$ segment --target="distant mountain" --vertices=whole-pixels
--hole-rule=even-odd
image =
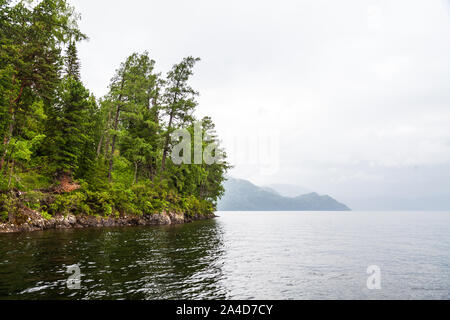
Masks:
[[[296,197],[310,193],[313,193],[313,191],[309,189],[299,186],[287,184],[271,184],[264,188],[266,188],[272,190],[273,190],[278,194],[285,197],[289,197],[291,198]]]
[[[226,192],[223,198],[219,201],[218,208],[219,211],[351,211],[347,206],[338,202],[329,196],[321,196],[316,193],[311,193],[304,195],[291,198],[282,196],[277,192],[271,188],[263,188],[255,185],[248,181],[244,180],[230,178],[224,184]]]
[[[270,187],[261,187],[262,190],[263,188],[263,190],[276,195],[281,195],[278,191]]]

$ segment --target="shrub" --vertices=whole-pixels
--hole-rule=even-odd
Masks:
[[[0,211],[0,222],[4,223],[8,221],[8,212],[4,211]]]
[[[44,219],[49,220],[53,218],[49,213],[45,211],[41,211],[41,215]]]
[[[119,185],[115,185],[111,191],[112,195],[112,201],[116,215],[130,214],[134,214],[138,215],[143,213],[136,207],[137,196],[133,191],[129,189],[125,189],[125,188]]]
[[[39,210],[41,207],[41,202],[44,197],[44,196],[41,192],[35,191],[30,191],[23,196],[23,200],[26,206],[31,209],[35,210]]]
[[[86,201],[86,195],[82,192],[73,193],[57,195],[53,198],[53,202],[47,207],[49,213],[54,216],[56,214],[63,214],[63,215],[84,213],[82,210],[86,208],[83,204],[84,201]]]
[[[113,214],[113,205],[112,196],[108,192],[104,191],[100,192],[90,191],[85,191],[85,197],[83,205],[84,211],[83,213],[92,215],[109,216]]]

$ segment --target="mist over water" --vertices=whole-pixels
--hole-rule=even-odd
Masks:
[[[23,234],[0,235],[0,299],[6,299],[405,299],[450,299],[450,213],[440,212],[393,213],[387,212],[332,212],[220,212],[218,219],[171,227],[96,229],[52,231]],[[381,269],[381,290],[368,290],[367,285],[367,268],[374,265]],[[67,266],[79,265],[81,273],[80,290],[67,289]]]

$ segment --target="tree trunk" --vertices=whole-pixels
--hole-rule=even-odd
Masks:
[[[116,145],[117,135],[118,134],[114,133],[111,145],[111,151],[109,163],[109,171],[108,176],[110,184],[112,181],[112,177],[113,161],[115,150]],[[118,127],[119,118],[120,112],[120,104],[117,106],[115,119],[114,124],[114,130],[117,131]],[[119,104],[121,100],[121,97],[119,97]]]
[[[100,155],[103,142],[104,136],[104,134],[102,134],[100,140],[98,144],[97,151],[97,160]]]
[[[106,132],[106,137],[105,141],[104,152],[105,158],[107,158],[109,151],[110,140],[110,136],[109,131],[107,134]],[[108,111],[108,116],[107,129],[109,130],[111,127],[111,110]]]
[[[175,109],[174,111],[174,106],[177,101],[178,95],[176,91],[172,100],[172,109],[170,115],[170,119],[169,121],[167,134],[164,147],[163,154],[161,170],[161,172],[165,172],[165,167],[168,150],[170,137],[170,132],[172,125]],[[180,83],[177,79],[176,88],[179,88]]]
[[[173,118],[173,111],[170,115],[170,121],[169,119],[168,129],[167,133],[164,147],[162,160],[162,164],[161,171],[163,172],[165,171],[165,167],[168,150],[170,137],[170,131],[172,126]]]
[[[114,131],[117,131],[118,127],[119,118],[120,112],[123,88],[124,88],[125,80],[123,76],[121,80],[120,93],[118,99],[114,124]],[[117,133],[114,133],[111,146],[111,151],[109,163],[109,168],[108,177],[110,184],[112,181],[112,176],[113,162],[114,156],[117,137]]]

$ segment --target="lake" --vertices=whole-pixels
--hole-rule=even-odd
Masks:
[[[450,212],[221,212],[218,219],[177,226],[161,227],[61,230],[19,234],[0,234],[0,299],[450,299]],[[382,288],[369,290],[367,281],[369,277]],[[373,275],[367,273],[368,266],[376,266],[378,271]],[[67,284],[69,265],[75,273]]]

